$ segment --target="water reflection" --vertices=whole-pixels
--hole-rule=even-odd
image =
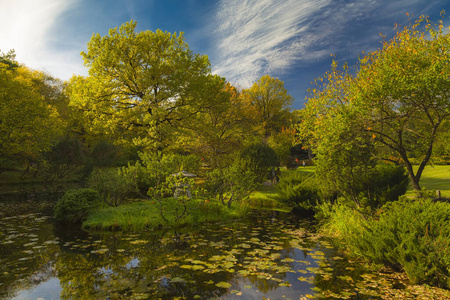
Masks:
[[[151,299],[155,298],[172,299],[258,299],[264,297],[274,299],[287,298],[296,299],[300,297],[376,299],[379,289],[374,282],[388,283],[356,264],[343,260],[328,242],[316,235],[310,221],[299,221],[287,215],[260,212],[244,221],[185,228],[175,231],[151,231],[140,234],[127,234],[119,232],[89,233],[73,228],[54,227],[51,218],[44,213],[55,202],[44,202],[34,203],[34,213],[28,201],[5,205],[4,216],[0,222],[0,250],[2,270],[0,274],[0,298],[25,299],[91,298],[102,299]],[[367,282],[374,283],[374,287],[367,287]]]

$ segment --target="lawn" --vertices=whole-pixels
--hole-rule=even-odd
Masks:
[[[425,168],[420,181],[420,186],[428,190],[437,190],[441,191],[441,195],[444,197],[450,198],[450,165],[443,165],[433,166],[428,165]],[[413,193],[411,186],[409,186],[408,190],[407,195],[412,195]]]

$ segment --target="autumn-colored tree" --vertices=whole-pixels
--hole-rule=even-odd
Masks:
[[[354,151],[359,147],[365,147],[369,144],[376,148],[370,150],[372,158],[401,163],[406,167],[414,190],[420,190],[419,181],[425,166],[429,162],[436,139],[440,133],[441,126],[450,116],[450,41],[450,34],[444,32],[442,20],[435,28],[427,18],[423,17],[411,25],[398,32],[392,40],[383,42],[383,48],[360,59],[360,65],[353,76],[345,66],[340,72],[334,62],[333,69],[317,82],[322,84],[319,89],[311,91],[311,96],[307,104],[303,127],[308,129],[302,132],[323,156],[331,156],[337,151]],[[420,161],[417,169],[413,170],[413,159]]]
[[[243,103],[240,94],[236,88],[217,75],[213,76],[212,75],[207,77],[202,89],[202,95],[198,95],[198,98],[206,96],[207,100],[202,101],[204,104],[199,113],[190,117],[182,122],[179,139],[181,145],[190,149],[201,156],[205,162],[214,167],[221,165],[226,166],[235,159],[229,155],[240,151],[251,133],[249,121],[245,113],[245,103]]]
[[[85,66],[89,68],[89,77],[76,76],[71,79],[71,106],[83,111],[87,122],[86,128],[90,131],[114,136],[118,142],[134,143],[161,149],[169,144],[173,126],[179,121],[191,114],[195,114],[203,104],[193,96],[200,87],[201,79],[210,72],[208,57],[192,53],[182,34],[164,32],[160,30],[153,32],[148,30],[140,32],[135,31],[137,25],[136,21],[129,21],[118,28],[110,29],[108,36],[94,34],[87,46],[88,52],[82,52]]]
[[[282,81],[269,75],[264,75],[248,89],[242,91],[243,96],[248,103],[249,117],[256,122],[256,126],[260,126],[264,137],[269,136],[274,131],[281,131],[281,128],[289,126],[291,117],[290,106],[293,102],[293,98],[288,93]]]

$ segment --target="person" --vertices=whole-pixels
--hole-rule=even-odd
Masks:
[[[276,181],[277,185],[280,179],[281,173],[280,167],[278,167],[276,171]]]
[[[274,167],[272,167],[271,172],[271,180],[273,186],[276,182],[276,172]]]
[[[307,166],[306,165],[305,161],[302,161],[302,162],[303,167]]]

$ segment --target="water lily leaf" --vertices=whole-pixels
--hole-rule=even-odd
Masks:
[[[192,265],[181,265],[180,268],[187,269],[192,269]]]
[[[244,276],[250,275],[251,272],[247,270],[239,270],[238,273]]]
[[[214,284],[214,281],[210,280],[207,282],[206,281],[203,283],[208,284]]]
[[[184,279],[180,277],[176,277],[171,279],[171,283],[178,283],[185,282],[185,279]]]
[[[280,285],[278,286],[283,287],[289,287],[292,285],[288,282],[283,282],[278,284]]]
[[[132,241],[129,243],[134,245],[138,244],[142,244],[147,243],[149,242],[145,240],[134,240],[136,241]]]
[[[222,288],[226,288],[226,289],[231,287],[232,285],[230,283],[226,282],[220,282],[214,285],[218,286],[216,287]]]

